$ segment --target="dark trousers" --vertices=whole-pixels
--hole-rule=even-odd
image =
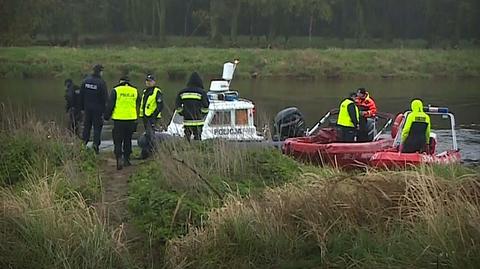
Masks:
[[[80,126],[82,119],[82,115],[80,110],[73,107],[68,110],[68,127],[71,132],[78,136],[80,136],[79,130],[80,132]]]
[[[152,153],[154,146],[154,141],[155,131],[154,129],[157,119],[153,118],[148,118],[144,117],[143,120],[144,128],[145,130],[146,146],[142,148],[142,156],[144,157],[148,157]]]
[[[375,119],[371,118],[360,117],[359,124],[359,129],[357,132],[357,142],[369,142],[373,141],[374,132],[373,127],[374,129],[374,120]]]
[[[426,150],[426,146],[425,135],[421,136],[419,136],[409,135],[402,145],[402,153],[408,153],[423,152]]]
[[[337,126],[338,138],[338,142],[355,142],[356,133],[357,133],[355,128],[351,127]]]
[[[94,134],[93,141],[94,146],[99,146],[101,142],[101,133],[103,125],[103,123],[102,112],[91,110],[86,110],[85,112],[85,116],[83,134],[83,141],[87,144],[90,139],[90,132],[93,125],[93,130]]]
[[[187,140],[190,141],[192,135],[193,133],[194,139],[195,140],[201,140],[201,136],[203,127],[203,125],[199,125],[201,126],[184,126],[184,133]]]
[[[112,131],[114,146],[114,153],[117,158],[121,158],[122,154],[125,160],[129,160],[132,152],[132,136],[135,131],[136,127],[136,122],[133,120],[124,120],[126,121],[118,120],[114,120],[114,126]]]

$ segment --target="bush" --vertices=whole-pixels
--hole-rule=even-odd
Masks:
[[[153,162],[140,169],[132,178],[130,185],[130,195],[129,206],[136,222],[143,230],[151,234],[156,239],[168,239],[185,234],[193,227],[198,227],[202,226],[206,212],[212,208],[221,206],[224,198],[230,195],[238,195],[245,196],[258,193],[266,187],[280,186],[293,179],[299,174],[300,170],[296,162],[273,149],[252,149],[226,144],[222,142],[214,141],[192,146],[180,144],[162,146]]]

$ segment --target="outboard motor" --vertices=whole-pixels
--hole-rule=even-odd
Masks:
[[[288,138],[305,136],[306,126],[303,114],[299,110],[298,108],[294,107],[290,107],[285,109],[284,109],[278,113],[274,119],[274,130],[272,139],[275,141],[282,141]]]

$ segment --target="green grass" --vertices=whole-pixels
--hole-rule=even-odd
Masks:
[[[300,172],[298,164],[294,161],[284,156],[277,150],[261,150],[229,145],[219,141],[212,141],[192,146],[181,143],[161,147],[154,161],[140,169],[132,178],[130,183],[129,204],[135,222],[144,231],[152,236],[156,240],[167,240],[186,234],[189,230],[202,225],[207,212],[211,209],[220,207],[229,196],[241,196],[260,195],[263,190],[268,187],[280,186],[297,177]]]
[[[100,184],[98,160],[94,154],[86,149],[82,142],[62,128],[53,124],[43,124],[37,121],[34,115],[13,109],[3,105],[0,108],[0,112],[4,116],[0,122],[1,129],[0,134],[0,175],[0,186],[21,189],[26,180],[33,174],[39,172],[46,175],[51,175],[59,172],[65,175],[69,180],[65,186],[80,192],[91,203],[100,197]]]
[[[12,47],[8,48],[0,48],[0,77],[26,78],[55,77],[70,77],[77,78],[90,72],[91,66],[95,63],[102,63],[106,68],[104,73],[108,76],[117,77],[127,72],[133,77],[143,77],[145,73],[152,72],[161,77],[173,79],[183,79],[194,70],[208,76],[218,76],[223,62],[237,58],[241,60],[237,75],[244,78],[253,76],[264,77],[285,77],[327,79],[372,78],[453,78],[480,77],[480,54],[478,49],[452,50],[398,49],[298,49],[289,50],[273,49],[244,49],[182,48],[139,48],[135,47],[73,48],[47,47]]]

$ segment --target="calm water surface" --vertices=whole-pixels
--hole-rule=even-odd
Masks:
[[[457,123],[459,144],[465,159],[476,161],[480,160],[480,80],[388,80],[346,81],[311,81],[262,79],[263,80],[240,80],[232,82],[232,87],[240,92],[241,96],[252,100],[256,104],[258,121],[261,125],[271,121],[277,112],[288,106],[297,106],[304,113],[308,126],[312,125],[331,108],[336,108],[347,94],[358,87],[364,87],[368,89],[375,100],[379,110],[395,114],[408,108],[412,98],[422,98],[425,104],[441,106],[447,106],[455,115]],[[34,110],[40,119],[58,122],[63,125],[65,120],[63,79],[36,80],[32,79],[24,80],[2,79],[0,83],[0,101],[9,103],[30,110]],[[185,84],[181,81],[163,81],[158,84],[163,90],[166,102],[165,115],[168,119],[173,108],[175,95]],[[433,128],[442,129],[446,127],[445,122],[441,120],[434,120]],[[114,86],[115,80],[106,80],[109,87]],[[142,81],[133,81],[139,88],[144,86]],[[111,138],[107,123],[105,138]]]

